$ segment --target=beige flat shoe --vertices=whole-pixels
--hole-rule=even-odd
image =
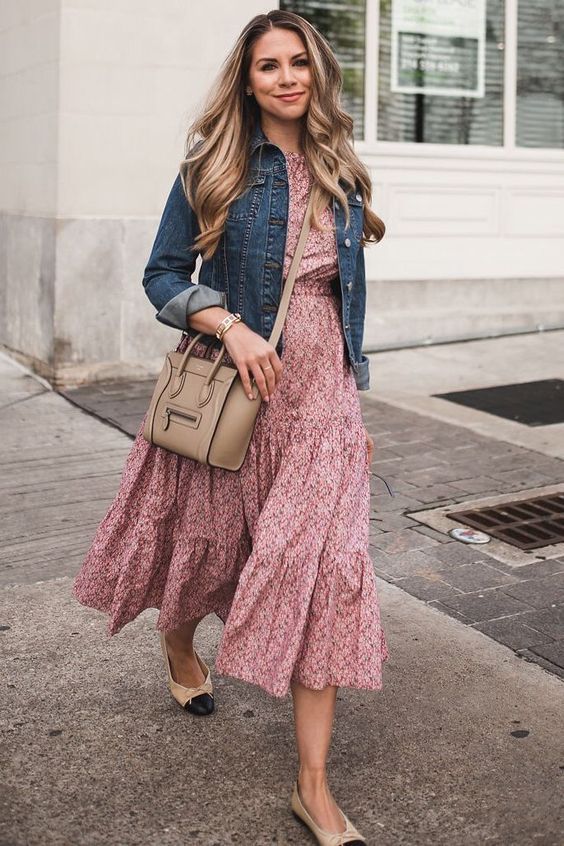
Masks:
[[[177,702],[186,710],[198,716],[210,715],[214,710],[213,688],[209,668],[194,648],[197,660],[205,676],[204,683],[198,687],[192,688],[185,687],[175,681],[172,676],[170,661],[164,632],[160,631],[160,642],[167,670],[170,690]]]
[[[297,778],[293,790],[291,800],[291,805],[293,813],[303,822],[307,825],[316,838],[320,846],[343,846],[343,844],[366,844],[366,841],[354,826],[345,814],[341,811],[346,827],[345,832],[328,832],[320,828],[314,821],[304,806],[300,798]]]

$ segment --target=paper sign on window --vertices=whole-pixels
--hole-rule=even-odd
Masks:
[[[486,0],[392,0],[391,91],[451,96],[484,97],[484,76]]]

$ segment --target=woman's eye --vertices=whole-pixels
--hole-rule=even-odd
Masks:
[[[267,63],[260,69],[264,71],[274,67],[274,63]],[[294,64],[302,64],[306,65],[309,63],[307,59],[300,59]]]

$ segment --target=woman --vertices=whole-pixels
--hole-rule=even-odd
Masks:
[[[188,133],[187,152],[166,204],[142,284],[161,322],[185,331],[177,349],[183,351],[195,331],[205,333],[194,349],[217,357],[216,327],[234,310],[242,315],[223,335],[228,361],[236,365],[248,394],[255,382],[263,398],[245,461],[238,472],[210,467],[149,444],[142,436],[143,422],[127,459],[118,493],[101,523],[72,589],[81,603],[109,612],[109,634],[114,634],[147,607],[160,608],[157,624],[171,691],[179,703],[200,716],[215,710],[210,672],[192,644],[197,624],[214,611],[224,623],[215,670],[259,685],[274,696],[292,695],[299,763],[290,806],[323,844],[366,842],[339,809],[328,787],[326,765],[338,686],[381,690],[381,671],[388,654],[368,548],[369,470],[373,444],[362,423],[358,391],[368,389],[368,361],[361,351],[365,306],[364,243],[381,239],[385,226],[370,209],[370,176],[351,148],[352,121],[338,103],[343,76],[327,43],[306,20],[290,12],[274,11],[252,18],[226,60],[202,114]],[[277,350],[268,341],[312,186],[314,199],[311,227]],[[197,252],[203,256],[198,285],[191,281]]]

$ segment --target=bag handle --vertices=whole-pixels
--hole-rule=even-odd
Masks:
[[[287,277],[284,283],[283,291],[273,328],[268,341],[276,348],[285,321],[294,284],[297,274],[298,267],[302,257],[309,232],[312,206],[313,202],[313,192],[311,189],[296,248],[292,259]],[[198,332],[186,349],[178,367],[178,378],[183,372],[195,342],[206,333]],[[220,348],[217,358],[206,379],[206,385],[211,382],[220,366],[226,349],[224,342]]]

